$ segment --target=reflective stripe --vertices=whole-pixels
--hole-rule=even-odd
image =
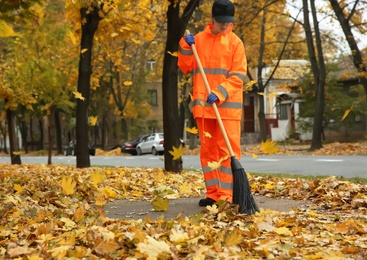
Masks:
[[[225,102],[218,106],[218,108],[240,109],[242,109],[242,103],[238,102]],[[207,103],[202,99],[196,99],[194,100],[193,101],[193,106],[203,106],[204,103],[206,107],[210,107],[213,106]]]
[[[231,168],[226,167],[222,165],[220,168],[220,171],[223,173],[228,174],[232,174],[232,172]]]
[[[180,47],[179,46],[179,50],[182,55],[188,56],[193,55],[193,53],[192,49],[186,50],[188,49],[184,49]]]
[[[207,180],[205,180],[205,184],[207,187],[212,186],[218,185],[218,180],[216,177],[215,179]]]
[[[228,75],[228,77],[235,76],[239,77],[244,83],[245,79],[245,75],[241,73],[232,73]]]
[[[206,75],[222,75],[226,77],[230,76],[229,75],[229,70],[228,70],[221,68],[203,68],[204,71]],[[200,74],[200,72],[199,68],[197,68],[193,70],[193,75]]]
[[[219,187],[227,189],[233,189],[233,184],[232,183],[224,182],[220,182],[219,185]]]
[[[211,167],[207,166],[203,167],[202,166],[203,173],[205,173],[213,171],[213,169]]]
[[[229,95],[228,97],[228,93],[226,89],[221,85],[220,84],[217,88],[221,93],[224,97],[226,99],[228,99]]]

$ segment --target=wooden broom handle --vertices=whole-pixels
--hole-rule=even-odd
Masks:
[[[225,129],[220,115],[217,106],[215,102],[213,102],[212,105],[217,120],[222,133],[228,150],[231,157],[235,156],[232,148],[227,134]],[[192,43],[191,47],[195,57],[195,59],[197,63],[207,91],[210,95],[211,91],[207,78],[200,60],[194,43],[193,45]],[[191,33],[188,31],[190,30],[186,30],[186,35]]]

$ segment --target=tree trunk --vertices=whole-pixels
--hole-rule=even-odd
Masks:
[[[363,61],[363,58],[361,50],[359,48],[352,31],[349,21],[353,14],[353,12],[345,18],[344,12],[337,0],[330,0],[330,3],[339,22],[342,28],[344,34],[347,41],[352,54],[353,62],[355,67],[360,74],[359,78],[362,85],[364,89],[366,96],[366,105],[367,103],[367,80],[366,76],[361,75],[367,73],[367,67]],[[367,120],[365,121],[365,133],[367,133]],[[366,115],[367,115],[367,106],[365,109]]]
[[[261,26],[260,41],[259,45],[260,43],[258,62],[257,75],[258,81],[257,86],[258,84],[258,93],[262,93],[264,94],[265,89],[262,78],[263,62],[263,58],[265,50],[265,34],[266,12],[267,14],[266,9],[264,9],[262,13],[263,14]],[[266,141],[267,137],[266,128],[265,113],[264,108],[265,110],[264,99],[264,95],[259,95],[259,110],[258,114],[260,127],[260,133],[261,139],[262,141]]]
[[[311,0],[312,13],[315,35],[316,39],[317,57],[312,33],[311,26],[309,18],[308,0],[303,0],[304,20],[304,26],[307,44],[315,86],[316,91],[315,98],[315,109],[313,130],[310,151],[322,148],[323,119],[324,107],[324,90],[326,74],[325,65],[323,56],[323,52],[317,18],[314,0]]]
[[[38,121],[39,125],[40,138],[39,141],[40,145],[39,149],[43,150],[44,148],[44,132],[43,121],[40,117]]]
[[[24,116],[22,117],[17,117],[19,124],[21,136],[23,148],[25,153],[28,153],[28,144],[27,137],[28,129],[26,121],[24,120]]]
[[[48,165],[51,165],[52,163],[52,151],[54,146],[55,138],[55,107],[51,105],[49,113],[50,111],[50,113],[48,117],[49,120],[48,125],[48,141],[49,145],[48,150]]]
[[[173,156],[168,151],[173,150],[173,146],[178,147],[180,146],[179,137],[179,124],[172,122],[176,122],[179,120],[178,109],[178,88],[177,86],[178,76],[177,57],[173,56],[168,53],[178,52],[178,43],[181,36],[178,28],[180,27],[179,18],[179,12],[180,4],[173,4],[174,0],[170,0],[171,4],[168,8],[167,15],[167,37],[164,55],[162,90],[163,98],[163,118],[164,140],[165,144],[164,155],[165,170],[178,173],[182,171],[182,157],[177,160],[173,160]]]
[[[82,31],[79,67],[78,84],[78,91],[84,98],[84,100],[79,99],[77,100],[76,119],[76,143],[77,157],[76,155],[77,168],[81,168],[90,167],[90,161],[88,145],[88,111],[90,91],[90,80],[92,72],[91,61],[92,61],[92,57],[93,38],[98,26],[100,19],[99,13],[100,9],[95,6],[92,8],[80,8]]]
[[[9,152],[7,151],[6,138],[7,138],[6,131],[2,126],[0,123],[0,130],[2,135],[3,143],[3,152],[7,154]],[[1,148],[0,150],[1,152]]]
[[[57,154],[62,154],[62,133],[61,129],[60,114],[60,109],[57,108],[55,112],[55,124],[56,142]]]
[[[11,164],[16,164],[20,165],[21,163],[21,158],[19,152],[19,145],[17,139],[15,128],[15,123],[13,110],[7,109],[6,112],[8,124],[8,130],[10,146],[10,152]]]

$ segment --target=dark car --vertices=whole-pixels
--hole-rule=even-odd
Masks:
[[[129,141],[123,143],[121,147],[121,152],[124,153],[129,153],[133,155],[137,155],[137,153],[136,146],[141,142],[145,140],[149,136],[149,134],[147,135],[142,135],[135,138]]]
[[[68,145],[64,147],[64,156],[66,156],[71,155],[76,156],[76,142],[75,140],[71,140]],[[95,147],[92,145],[88,145],[89,150],[89,154],[93,156],[95,155],[95,151],[96,151]]]

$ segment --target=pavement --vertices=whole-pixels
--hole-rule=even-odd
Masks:
[[[200,198],[181,198],[169,201],[169,208],[166,212],[160,211],[154,211],[151,202],[145,201],[137,201],[133,202],[128,200],[118,200],[111,202],[104,206],[105,213],[105,217],[116,219],[135,220],[144,219],[148,217],[153,220],[155,220],[161,217],[166,220],[169,220],[179,216],[187,217],[205,210],[205,207],[200,207],[198,204]],[[311,202],[299,200],[293,200],[285,198],[269,198],[264,196],[256,195],[254,198],[259,208],[274,210],[282,212],[286,212],[292,210],[292,208],[308,207],[313,204]]]

